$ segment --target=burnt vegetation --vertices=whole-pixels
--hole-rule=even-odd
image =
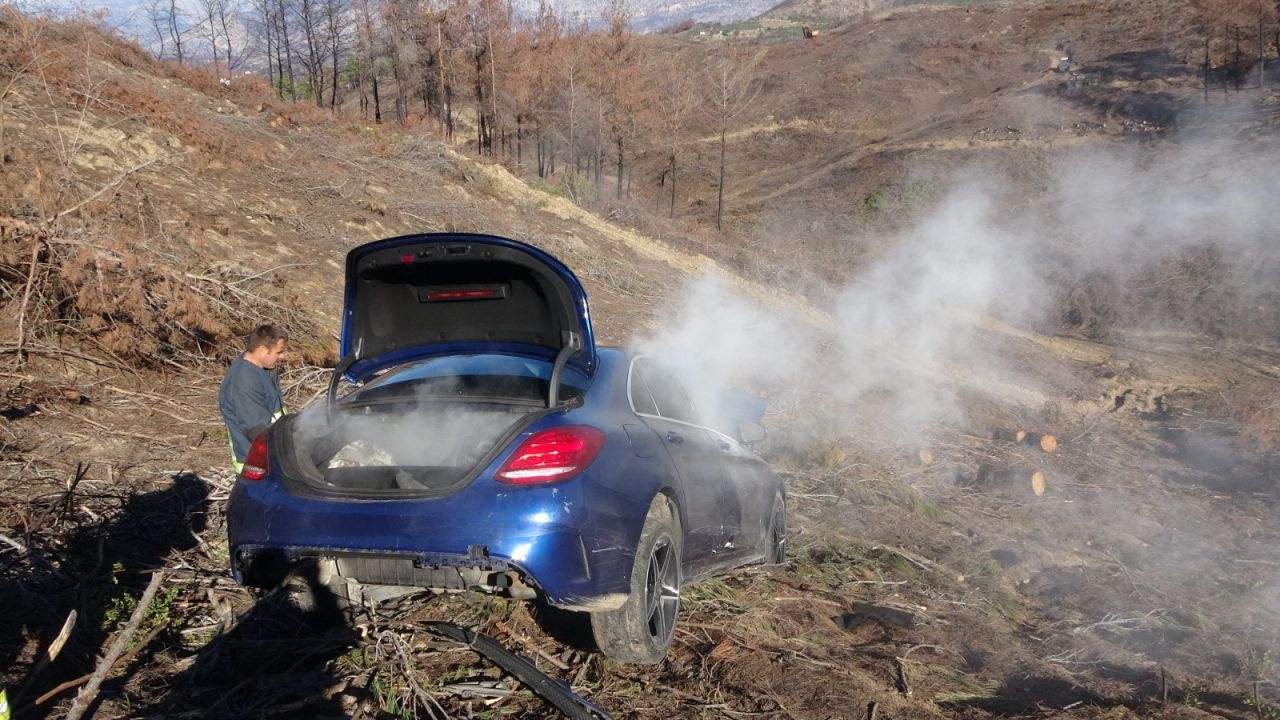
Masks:
[[[947,195],[943,179],[973,160],[1025,191],[997,201],[997,215],[1043,203],[1049,159],[1076,144],[1173,154],[1191,129],[1247,139],[1196,177],[1210,196],[1226,165],[1245,177],[1276,161],[1277,7],[1257,2],[981,3],[825,18],[773,15],[712,33],[688,24],[651,37],[629,33],[626,2],[607,2],[601,22],[571,22],[545,5],[528,18],[498,0],[411,3],[257,0],[244,7],[204,0],[198,18],[169,3],[149,3],[147,49],[103,31],[93,19],[49,20],[0,5],[0,315],[0,617],[0,681],[17,716],[555,717],[537,695],[430,628],[444,619],[484,632],[617,717],[902,717],[1265,718],[1280,715],[1276,506],[1280,459],[1280,262],[1273,244],[1242,242],[1231,222],[1193,238],[1132,237],[1133,251],[1098,262],[1070,222],[1045,225],[1032,259],[1043,271],[1035,315],[1017,327],[981,327],[976,341],[1005,360],[1008,384],[1035,387],[1014,399],[966,379],[989,360],[981,350],[930,372],[963,411],[909,429],[880,422],[911,401],[888,376],[851,399],[809,379],[761,388],[772,404],[765,453],[786,477],[791,494],[790,553],[782,567],[746,569],[687,589],[671,657],[650,669],[607,663],[582,639],[557,633],[550,609],[476,595],[412,596],[343,624],[305,574],[257,596],[230,582],[222,506],[234,481],[213,399],[219,375],[246,332],[266,317],[291,335],[286,404],[299,409],[324,385],[334,352],[341,257],[358,240],[436,228],[504,232],[552,250],[585,278],[602,333],[619,342],[661,323],[662,300],[706,254],[767,295],[793,292],[826,311]],[[804,378],[835,376],[831,338],[823,336],[823,358],[801,368]],[[752,352],[797,355],[753,337]],[[997,286],[998,306],[1026,288]]]

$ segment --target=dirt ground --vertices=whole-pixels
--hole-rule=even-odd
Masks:
[[[743,569],[685,589],[681,622],[669,659],[651,668],[606,662],[544,608],[482,596],[413,596],[353,626],[235,586],[228,575],[224,504],[233,481],[214,397],[235,338],[263,316],[285,323],[298,340],[284,377],[289,408],[303,407],[322,386],[335,359],[343,254],[359,242],[422,229],[494,232],[537,244],[563,259],[584,279],[602,343],[622,343],[661,326],[677,288],[707,272],[813,334],[828,332],[833,319],[806,277],[834,288],[886,249],[868,239],[908,225],[926,198],[907,197],[904,165],[949,168],[978,153],[1015,179],[1034,178],[1048,154],[1083,143],[1157,143],[1198,91],[1184,61],[1192,42],[1160,21],[1158,3],[1002,3],[861,17],[814,40],[770,47],[778,88],[734,142],[751,179],[732,192],[737,245],[621,207],[634,222],[610,222],[417,132],[400,132],[267,101],[262,87],[221,88],[204,75],[167,68],[87,27],[30,23],[0,8],[0,55],[41,48],[42,72],[20,74],[0,106],[0,273],[6,334],[0,360],[0,674],[16,718],[63,717],[117,639],[124,651],[90,700],[95,717],[559,717],[559,713],[465,648],[431,634],[427,621],[452,620],[491,636],[617,718],[1270,718],[1280,716],[1280,568],[1276,481],[1280,475],[1280,346],[1275,336],[1240,340],[1186,328],[1119,335],[973,319],[974,341],[1036,380],[1005,395],[977,391],[961,366],[942,370],[964,412],[908,437],[878,422],[904,400],[874,388],[851,405],[809,383],[774,389],[765,454],[789,483],[791,531],[787,564]],[[1077,93],[1048,63],[1068,39],[1089,76],[1108,78]],[[1167,51],[1175,68],[1139,78],[1118,76],[1133,51]],[[785,222],[804,249],[788,253],[750,233]],[[119,636],[156,574],[160,585],[131,639]],[[1273,134],[1273,111],[1231,125],[1239,133]],[[1009,105],[1031,96],[1048,122],[1032,123]],[[476,699],[462,688],[497,681],[505,695]],[[850,82],[825,82],[801,69],[826,65]],[[868,214],[870,195],[880,189],[894,212]],[[855,418],[823,430],[821,418]]]

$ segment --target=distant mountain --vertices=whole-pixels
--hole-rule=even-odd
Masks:
[[[784,0],[765,13],[766,17],[781,19],[788,18],[820,19],[837,22],[842,21],[889,6],[906,4],[895,0]]]
[[[777,4],[778,0],[631,0],[630,5],[633,14],[632,29],[636,31],[652,31],[690,19],[700,22],[729,22],[758,16]],[[559,16],[566,18],[578,17],[594,25],[601,23],[602,5],[598,0],[551,0],[550,4]],[[517,14],[532,15],[536,13],[539,5],[538,0],[515,0],[514,4]]]

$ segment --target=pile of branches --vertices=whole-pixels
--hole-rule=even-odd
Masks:
[[[116,361],[139,369],[166,366],[186,367],[214,359],[223,359],[238,350],[239,340],[267,317],[293,337],[314,342],[322,335],[316,325],[278,296],[271,272],[247,276],[216,269],[193,270],[141,238],[123,236],[120,229],[93,236],[62,234],[46,226],[0,215],[0,311],[14,330],[13,345],[3,349],[23,360],[25,355],[66,353],[68,339],[74,340],[80,350],[105,354]]]

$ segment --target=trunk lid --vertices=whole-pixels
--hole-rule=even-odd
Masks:
[[[557,359],[590,377],[596,367],[596,351],[586,295],[578,279],[565,265],[547,253],[523,243],[491,235],[438,233],[400,236],[370,243],[350,250],[346,262],[344,312],[340,346],[346,378],[359,383],[394,365],[434,356],[491,353]]]

